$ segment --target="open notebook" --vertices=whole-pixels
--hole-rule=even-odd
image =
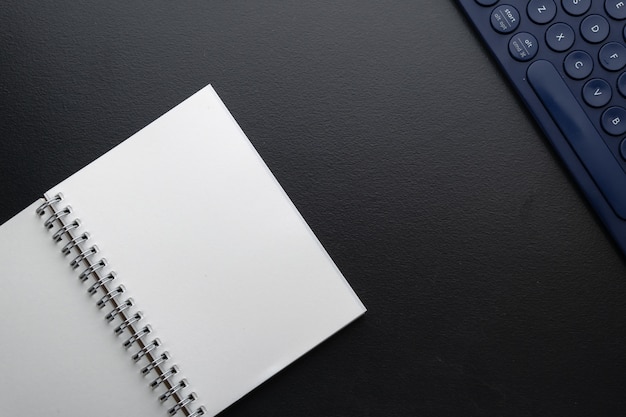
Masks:
[[[163,415],[197,416],[217,413],[363,313],[365,309],[211,87],[207,86],[106,154],[56,186],[0,228],[0,400],[2,415],[121,416],[148,417]]]

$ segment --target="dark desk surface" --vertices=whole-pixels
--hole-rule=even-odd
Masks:
[[[0,223],[7,220],[49,188],[94,159],[209,82],[211,82],[368,308],[368,314],[228,409],[222,416],[622,416],[626,407],[626,264],[476,39],[452,1],[185,1],[61,1],[49,2],[11,2],[0,7]]]

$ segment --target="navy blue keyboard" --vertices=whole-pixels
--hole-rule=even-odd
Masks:
[[[626,0],[457,0],[471,22],[573,176],[624,254],[626,252]]]

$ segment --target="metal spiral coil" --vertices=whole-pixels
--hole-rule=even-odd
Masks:
[[[115,279],[116,275],[114,272],[110,272],[109,274],[102,278],[96,280],[96,282],[88,289],[88,293],[91,295],[95,295],[99,288],[108,283],[114,279]]]
[[[171,388],[159,397],[159,401],[164,402],[174,394],[182,389],[187,387],[189,385],[188,384],[187,380],[183,378],[184,379],[180,380],[178,384]]]
[[[96,272],[97,271],[107,266],[107,262],[105,258],[101,258],[97,263],[91,265],[84,270],[80,273],[78,278],[83,282],[87,280],[89,276]],[[92,289],[90,288],[91,289],[87,291],[91,294],[90,290]]]
[[[156,349],[157,347],[161,346],[161,344],[160,339],[156,338],[150,343],[151,344],[146,345],[131,357],[136,362],[140,361],[139,360],[145,356],[149,357],[153,357],[152,356],[148,356],[152,350]]]
[[[135,304],[132,298],[120,299],[125,291],[124,285],[112,286],[112,282],[117,276],[114,271],[104,272],[108,265],[107,261],[103,258],[92,260],[100,251],[96,245],[87,246],[91,237],[89,233],[80,231],[82,224],[78,218],[71,218],[74,210],[68,205],[63,206],[64,196],[60,193],[50,198],[44,197],[44,201],[35,211],[40,216],[49,215],[43,224],[45,228],[53,232],[52,239],[58,243],[63,243],[61,250],[63,255],[75,255],[69,265],[74,269],[83,268],[78,277],[83,282],[89,281],[91,284],[87,291],[90,296],[101,294],[96,304],[101,309],[107,307],[111,309],[104,317],[107,322],[116,324],[114,334],[119,336],[125,333],[129,336],[122,344],[128,350],[137,349],[131,356],[135,363],[144,363],[140,371],[144,375],[155,374],[154,379],[148,384],[155,390],[165,387],[159,398],[162,404],[170,403],[168,413],[171,417],[181,412],[187,417],[198,417],[208,415],[204,405],[192,410],[192,403],[198,400],[194,391],[184,395],[182,391],[189,387],[187,380],[183,378],[174,383],[173,379],[180,373],[178,366],[166,364],[172,359],[167,351],[159,352],[161,342],[158,337],[146,342],[147,337],[152,333],[152,327],[148,324],[140,324],[144,314],[140,311],[131,312]]]
[[[115,328],[114,333],[117,335],[122,334],[125,329],[129,326],[143,318],[143,313],[139,310],[135,315],[122,322],[120,325]]]
[[[81,224],[79,220],[75,219],[74,221],[68,224],[66,224],[55,232],[52,237],[55,242],[60,242],[62,239],[64,234],[65,234],[74,229],[77,229]]]
[[[141,374],[146,375],[162,363],[170,359],[170,354],[166,351],[162,353],[160,357],[152,361],[141,370]]]

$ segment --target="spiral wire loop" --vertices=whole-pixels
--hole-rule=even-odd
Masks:
[[[185,398],[177,403],[171,408],[169,410],[169,414],[173,416],[175,414],[189,403],[193,401],[197,400],[197,396],[194,391]]]
[[[79,275],[79,280],[83,281],[83,282],[87,280],[90,275],[99,270],[107,266],[107,262],[105,258],[101,258],[97,263],[93,264],[88,267],[82,272]],[[87,291],[91,294],[89,290]]]
[[[207,415],[207,410],[203,405],[193,410],[192,403],[198,400],[195,391],[185,395],[182,391],[190,387],[187,380],[183,378],[176,382],[172,380],[181,372],[176,364],[166,367],[171,358],[167,351],[157,352],[161,347],[161,342],[157,337],[149,341],[144,340],[153,332],[149,323],[139,327],[139,322],[143,320],[143,315],[139,310],[133,313],[134,303],[133,298],[119,299],[125,291],[123,284],[113,288],[111,284],[117,275],[113,270],[105,274],[108,264],[104,257],[92,262],[92,258],[100,252],[96,245],[85,248],[91,237],[87,232],[78,233],[82,225],[78,218],[66,220],[73,211],[69,205],[63,206],[64,195],[59,193],[50,198],[44,197],[44,201],[36,210],[36,214],[43,216],[48,212],[48,217],[43,226],[49,230],[55,229],[51,239],[58,243],[63,242],[61,251],[64,255],[75,254],[70,266],[74,269],[85,267],[78,276],[82,282],[90,281],[91,285],[87,291],[89,295],[102,294],[96,305],[101,308],[108,307],[112,309],[104,316],[107,322],[117,324],[114,330],[115,336],[126,333],[129,337],[122,343],[127,350],[138,349],[131,355],[135,363],[144,363],[141,373],[145,375],[155,372],[157,377],[148,385],[156,390],[164,387],[159,399],[164,405],[170,402],[169,415],[173,416],[181,412],[186,417],[198,417]]]
[[[109,274],[102,278],[97,279],[95,283],[88,289],[88,294],[93,295],[97,292],[99,288],[113,280],[116,276],[115,272],[111,271]]]
[[[121,316],[125,320],[127,317],[122,313],[126,310],[134,305],[134,301],[132,298],[128,298],[123,304],[119,304],[104,317],[108,322],[112,322],[117,315]],[[100,287],[107,290],[107,286],[104,284]]]
[[[129,326],[143,318],[143,315],[141,311],[138,311],[135,315],[122,322],[119,326],[115,328],[114,333],[117,335],[122,334],[125,329]]]
[[[70,262],[70,266],[74,269],[76,269],[80,266],[82,262],[88,260],[92,256],[99,252],[99,248],[95,245],[81,252]],[[81,248],[80,243],[74,247]],[[91,266],[90,262],[88,265]]]
[[[74,229],[77,229],[81,224],[79,220],[75,219],[73,222],[66,224],[55,232],[52,237],[55,242],[60,242],[65,234]]]
[[[184,388],[188,386],[188,384],[187,380],[183,378],[184,379],[180,380],[178,384],[171,388],[159,397],[159,401],[164,402],[175,393]]]
[[[73,248],[74,247],[84,241],[88,240],[90,236],[89,235],[88,233],[83,233],[83,234],[70,240],[62,249],[61,252],[65,255],[69,254]]]
[[[155,388],[156,388],[163,383],[168,382],[169,378],[179,373],[179,369],[177,365],[173,365],[171,368],[164,373],[160,375],[150,383],[150,387],[154,389]]]
[[[44,222],[44,226],[48,229],[52,229],[57,221],[62,219],[64,217],[72,213],[72,210],[70,206],[67,206],[62,209],[57,211],[54,211],[48,219]],[[51,208],[55,205],[51,204],[50,206]]]
[[[142,374],[145,375],[149,374],[155,367],[159,365],[165,361],[170,359],[170,354],[166,351],[162,353],[160,357],[151,362],[147,365],[141,370]]]
[[[145,336],[152,332],[151,326],[150,325],[146,325],[145,327],[137,331],[130,336],[123,344],[123,346],[127,349],[129,348],[138,341]]]

